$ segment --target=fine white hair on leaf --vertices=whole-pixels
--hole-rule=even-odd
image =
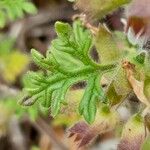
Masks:
[[[138,46],[138,50],[141,51],[145,50],[143,51],[149,51],[150,49],[150,38],[149,38],[145,36],[141,36],[141,34],[143,31],[142,30],[137,34],[135,34],[132,28],[133,27],[129,27],[127,34],[128,41],[134,46]]]

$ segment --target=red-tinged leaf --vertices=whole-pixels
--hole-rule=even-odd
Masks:
[[[150,0],[133,0],[131,4],[129,6],[127,10],[127,19],[128,19],[126,31],[127,29],[127,32],[130,27],[133,29],[135,35],[136,35],[140,33],[141,35],[142,37],[142,35],[147,36],[150,34],[150,8],[149,10],[150,6]]]
[[[75,142],[81,140],[82,139],[84,135],[87,131],[89,127],[88,124],[87,124],[83,121],[81,122],[79,122],[75,124],[75,125],[68,130],[69,132],[69,137],[71,137],[75,135],[76,137],[75,138]]]
[[[144,124],[144,120],[142,116],[138,114],[137,114],[133,116],[132,116],[126,124],[123,130],[121,140],[119,145],[118,146],[118,150],[140,150],[143,143],[146,137],[145,135],[146,135],[145,125]]]
[[[97,134],[93,133],[92,130],[88,132],[83,136],[83,137],[79,145],[79,148],[84,146],[88,144],[94,140],[97,136]]]
[[[74,134],[75,137],[74,142],[78,145],[78,149],[79,148],[83,147],[91,143],[99,134],[103,134],[107,132],[112,131],[115,127],[118,121],[118,114],[116,112],[109,110],[108,106],[103,106],[100,111],[95,122],[91,125],[90,126],[84,122],[80,122],[76,124],[71,128],[69,130],[71,138]],[[111,125],[110,123],[111,121]]]
[[[140,137],[137,137],[133,140],[132,141],[126,140],[122,140],[118,146],[118,149],[116,150],[140,150],[141,148],[141,143],[142,145],[141,141],[143,141],[143,140],[142,136],[138,136]]]
[[[69,132],[74,134],[78,133],[76,134],[84,134],[87,130],[89,127],[87,123],[86,125],[86,123],[82,121],[83,122],[79,122],[69,129]]]
[[[135,35],[139,34],[140,32],[140,36],[144,35],[146,31],[146,23],[143,18],[133,16],[129,18],[128,19],[127,27],[126,31],[128,31],[130,27],[133,29]]]
[[[150,4],[150,0],[132,0],[131,4],[129,5],[127,14],[130,18],[130,16],[135,16],[145,18],[150,17],[150,8],[149,10]]]
[[[77,143],[77,144],[79,148],[84,146],[90,143],[97,135],[96,131],[95,133],[93,129],[89,127],[89,125],[82,121],[83,122],[80,122],[76,124],[71,128],[68,130],[70,133],[69,137],[72,137],[74,134],[75,138],[74,142]]]

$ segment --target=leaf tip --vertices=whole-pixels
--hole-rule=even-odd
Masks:
[[[57,33],[61,33],[65,34],[69,33],[69,32],[71,28],[69,24],[67,23],[65,23],[58,21],[55,23],[55,29]]]

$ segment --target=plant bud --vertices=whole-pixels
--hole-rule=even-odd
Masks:
[[[130,42],[135,45],[137,44],[138,45],[143,49],[150,49],[149,39],[150,37],[150,8],[149,10],[150,4],[150,0],[133,0],[132,2],[127,9],[126,13],[127,17],[127,23],[126,32],[128,33],[128,37]]]
[[[145,135],[145,131],[146,132],[144,124],[144,119],[138,114],[135,115],[128,121],[123,130],[122,135],[121,141],[119,145],[118,146],[118,150],[140,150],[141,146],[144,141],[146,133]]]

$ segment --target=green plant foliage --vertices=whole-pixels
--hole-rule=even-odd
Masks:
[[[129,57],[133,58],[135,53],[136,53],[136,50],[134,49],[129,48],[129,46],[126,42],[126,39],[124,35],[121,35],[118,33],[112,33],[108,31],[109,30],[105,28],[101,25],[99,28],[98,32],[96,33],[95,40],[95,44],[100,60],[100,61],[102,64],[111,63],[117,63],[117,65],[115,69],[113,71],[106,74],[103,76],[107,79],[108,83],[108,86],[106,92],[106,96],[109,101],[109,104],[112,105],[112,106],[117,104],[123,100],[132,90],[127,78],[126,77],[126,73],[124,69],[122,67],[122,61],[125,59],[129,60]]]
[[[144,141],[146,137],[145,134],[145,130],[143,118],[141,115],[137,114],[135,114],[135,115],[131,117],[125,125],[123,130],[121,140],[119,146],[118,144],[118,149],[131,149],[129,148],[134,149],[141,149],[142,144]]]
[[[142,146],[142,150],[149,150],[150,148],[150,137],[148,137],[145,141]]]
[[[57,117],[53,120],[52,124],[55,126],[64,126],[69,127],[73,124],[81,119],[81,117],[78,112],[78,106],[80,102],[80,101],[82,98],[84,93],[84,89],[78,89],[74,90],[70,90],[67,94],[66,96],[66,100],[68,100],[68,105],[66,105],[62,106],[61,110]]]
[[[76,0],[77,6],[83,10],[83,11],[88,13],[92,16],[99,18],[102,18],[109,13],[122,6],[130,2],[132,0]]]
[[[36,105],[30,107],[26,107],[20,106],[21,105],[17,104],[17,100],[15,98],[11,98],[7,97],[9,98],[1,99],[0,106],[0,107],[4,108],[0,111],[1,114],[3,111],[3,109],[11,116],[15,115],[19,119],[25,115],[25,114],[29,114],[27,115],[29,116],[32,121],[33,119],[33,121],[37,119],[39,112],[37,107],[36,106]]]
[[[84,116],[85,120],[89,123],[94,122],[97,110],[97,105],[100,101],[109,104],[111,106],[118,104],[126,98],[130,93],[134,91],[137,96],[143,102],[148,100],[145,99],[149,98],[149,72],[145,70],[149,69],[149,54],[144,52],[139,54],[135,47],[130,46],[124,34],[118,33],[110,33],[107,28],[101,25],[97,31],[96,36],[92,37],[90,32],[82,26],[81,22],[78,20],[73,23],[72,28],[69,24],[60,22],[56,22],[55,27],[56,32],[58,37],[52,41],[50,49],[47,51],[46,56],[41,55],[40,53],[33,49],[31,52],[33,60],[40,68],[44,70],[39,72],[28,72],[24,78],[25,92],[25,96],[20,103],[24,105],[31,105],[36,102],[40,108],[44,112],[49,113],[49,109],[52,116],[55,117],[60,111],[61,105],[67,105],[68,103],[66,100],[66,94],[73,85],[81,81],[86,81],[86,87],[82,98],[79,105],[79,113]],[[91,57],[90,52],[94,42],[99,56],[99,63],[95,62]],[[106,78],[109,84],[108,84],[105,95],[100,84],[101,78],[102,76]],[[124,61],[129,62],[126,69],[122,66]],[[118,1],[118,5],[128,1]],[[144,84],[140,83],[141,78],[144,78]],[[143,91],[140,93],[138,92],[139,88]],[[127,76],[127,72],[129,73]]]
[[[13,97],[14,98],[10,97],[6,97],[8,98],[0,99],[0,115],[1,119],[0,124],[0,137],[5,136],[8,134],[8,129],[10,122],[13,117],[15,117],[19,120],[23,119],[21,118],[23,117],[28,115],[28,116],[31,121],[35,121],[38,118],[39,112],[38,108],[36,106],[26,107],[21,106],[17,104],[17,100]]]
[[[126,106],[124,101],[129,98],[133,92],[139,100],[140,104],[140,110],[129,119],[123,128],[120,142],[118,145],[118,149],[140,149],[143,143],[144,143],[143,147],[148,144],[146,140],[150,133],[146,134],[147,128],[149,129],[149,123],[150,93],[150,53],[146,51],[139,52],[138,48],[131,45],[127,39],[125,34],[120,32],[110,32],[104,25],[100,25],[98,29],[82,18],[83,24],[89,29],[85,28],[79,20],[74,20],[72,27],[68,23],[56,22],[55,27],[57,38],[53,40],[45,56],[41,55],[38,51],[32,49],[31,53],[33,61],[41,68],[41,71],[33,72],[28,72],[24,79],[24,96],[20,103],[25,106],[33,105],[39,108],[46,114],[50,113],[54,117],[58,114],[58,118],[52,123],[56,125],[60,124],[67,125],[71,122],[82,119],[81,115],[90,125],[82,121],[81,121],[71,128],[69,137],[75,136],[75,143],[77,140],[79,148],[88,144],[98,135],[110,131],[114,131],[114,128],[121,130],[125,120],[124,116],[117,113],[121,110],[117,109],[122,104]],[[102,17],[116,8],[130,1],[128,0],[119,0],[101,1],[96,0],[90,1],[77,1],[78,6],[79,5],[84,3],[90,6],[82,10],[88,9],[95,15],[101,14]],[[70,88],[77,83],[83,81],[86,83],[85,89],[84,87],[75,104],[72,97],[66,98],[71,92]],[[90,54],[94,45],[98,54],[99,61],[94,61]],[[101,84],[105,85],[106,88],[102,88]],[[68,115],[71,119],[67,119]]]
[[[3,36],[5,35],[0,35],[0,56],[9,54],[12,50],[13,46],[15,42],[15,40],[11,38],[5,37]]]
[[[146,72],[149,61],[146,59],[149,54],[145,53],[138,53],[136,49],[129,46],[126,41],[126,37],[119,40],[119,36],[115,33],[116,34],[111,34],[101,25],[99,31],[94,38],[95,45],[100,59],[100,63],[95,63],[89,54],[92,46],[92,37],[89,31],[82,26],[80,21],[75,21],[72,28],[69,24],[60,22],[56,22],[55,27],[58,36],[57,39],[53,40],[50,48],[47,52],[46,57],[45,57],[35,50],[32,50],[32,57],[35,63],[41,68],[45,70],[40,72],[30,72],[26,75],[24,79],[25,91],[25,98],[20,102],[24,105],[29,105],[33,104],[37,102],[40,108],[47,113],[49,113],[49,109],[51,114],[54,118],[60,111],[61,105],[67,105],[66,97],[65,97],[68,90],[72,85],[81,81],[86,81],[86,87],[83,96],[79,105],[79,111],[80,115],[83,115],[87,122],[90,123],[94,122],[97,109],[97,104],[101,101],[107,103],[111,106],[118,104],[122,101],[133,91],[137,94],[138,98],[143,102],[149,97],[149,85],[150,85],[148,72]],[[106,78],[109,84],[108,84],[105,95],[100,84],[101,78],[102,76]],[[127,69],[123,68],[123,61],[131,62]],[[145,83],[139,86],[139,82],[141,78],[145,77]],[[127,76],[127,72],[134,72],[131,74]],[[141,87],[142,93],[137,92]],[[129,82],[129,78],[133,80]],[[118,41],[120,42],[118,46]]]
[[[36,146],[32,146],[31,149],[32,150],[40,150],[40,148]]]
[[[2,79],[6,82],[11,83],[15,82],[17,76],[21,74],[24,69],[25,71],[25,69],[29,62],[29,57],[26,55],[18,51],[13,48],[14,44],[14,39],[9,38],[5,37],[0,37],[0,71],[2,74],[0,75]]]
[[[96,46],[99,56],[101,63],[105,63],[104,64],[109,62],[110,63],[114,61],[120,60],[119,59],[121,56],[121,51],[117,45],[117,37],[116,37],[111,33],[108,31],[102,26],[100,26],[99,29],[98,33],[96,33],[96,37],[95,40]],[[102,37],[104,38],[99,38]]]
[[[96,112],[96,106],[99,99],[103,97],[103,93],[102,89],[99,84],[101,79],[102,74],[115,67],[115,64],[108,64],[102,65],[97,63],[93,61],[89,54],[92,44],[92,39],[91,35],[88,30],[83,28],[80,21],[75,21],[72,28],[69,24],[60,22],[56,22],[55,27],[58,37],[58,38],[52,41],[50,49],[47,52],[46,57],[43,56],[36,51],[32,49],[32,57],[35,63],[40,67],[46,70],[46,73],[40,72],[29,72],[26,76],[24,81],[25,85],[25,90],[27,93],[27,98],[22,101],[22,105],[30,105],[37,101],[41,107],[51,110],[51,115],[54,117],[59,113],[61,105],[67,103],[65,100],[65,96],[69,88],[76,83],[82,81],[86,81],[87,85],[82,99],[79,106],[79,111],[90,124],[94,121]]]
[[[1,119],[0,124],[0,137],[4,136],[5,134],[6,136],[8,124],[11,117],[12,112],[13,114],[12,110],[9,110],[5,107],[3,106],[6,106],[1,103],[3,102],[0,102],[0,115]]]
[[[3,72],[2,76],[5,81],[11,83],[15,81],[17,76],[21,74],[20,73],[24,70],[25,70],[26,67],[29,62],[29,60],[28,56],[25,55],[21,53],[16,51],[17,52],[13,52],[8,55],[3,56],[0,58],[1,68],[0,66],[0,71]]]
[[[18,18],[20,18],[24,16],[24,13],[28,13],[32,14],[36,13],[37,10],[36,9],[34,5],[30,2],[26,0],[0,0],[0,28],[3,28],[5,25],[8,19],[9,20],[14,20]]]
[[[112,106],[120,102],[126,98],[133,90],[132,86],[131,85],[128,80],[126,72],[122,65],[123,60],[124,61],[128,61],[135,65],[134,68],[134,78],[140,81],[144,79],[144,92],[147,98],[149,99],[149,89],[150,85],[149,78],[149,61],[149,54],[145,52],[139,53],[135,47],[130,47],[132,46],[127,43],[127,40],[124,35],[120,35],[119,33],[111,33],[106,29],[102,26],[100,26],[98,32],[96,33],[95,40],[95,44],[102,64],[108,62],[117,62],[117,66],[113,71],[108,73],[104,75],[108,82],[109,83],[106,92],[106,96],[109,100],[109,102]],[[138,85],[134,85],[137,90]],[[141,89],[142,91],[142,86]]]

